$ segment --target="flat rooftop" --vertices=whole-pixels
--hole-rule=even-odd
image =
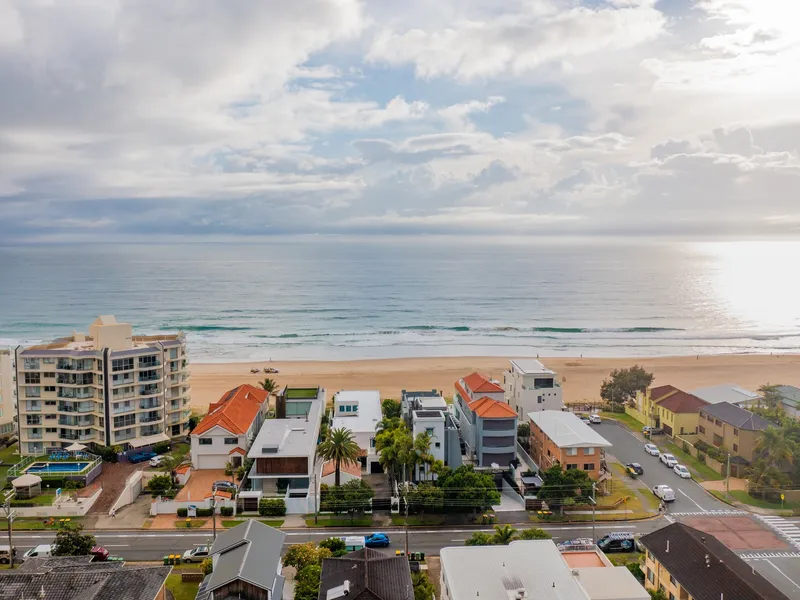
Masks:
[[[308,388],[291,388],[287,387],[283,394],[286,399],[315,399],[319,396],[320,387]]]
[[[562,556],[567,565],[571,568],[605,567],[608,566],[596,551],[584,550],[586,551],[575,551],[563,552]]]
[[[546,367],[539,360],[523,358],[521,359],[513,359],[510,361],[513,368],[525,374],[538,375],[536,374],[555,376],[556,372]]]
[[[47,343],[30,346],[25,349],[20,353],[40,351],[65,350],[80,352],[91,352],[103,350],[101,348],[97,348],[91,336],[78,336],[83,339],[76,341],[75,336],[71,336],[57,339]],[[133,347],[115,351],[115,353],[138,349],[156,348],[155,342],[180,342],[182,338],[182,334],[168,334],[164,335],[136,336],[131,337]]]
[[[311,403],[307,420],[302,418],[282,419],[269,419],[265,420],[248,453],[248,458],[301,457],[311,456],[315,452],[319,430],[322,407],[320,403]]]
[[[605,448],[613,446],[589,425],[585,423],[576,415],[570,412],[551,410],[528,412],[528,417],[532,423],[539,427],[549,439],[560,448],[583,447],[598,447]]]
[[[334,395],[334,416],[331,428],[335,429],[343,427],[350,430],[354,433],[361,432],[375,432],[377,425],[382,419],[380,392],[376,390],[341,390]],[[358,404],[358,412],[340,413],[337,407],[341,404],[354,403]]]

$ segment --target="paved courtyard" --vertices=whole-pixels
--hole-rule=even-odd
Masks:
[[[201,501],[211,495],[213,482],[223,480],[232,481],[232,477],[227,477],[223,469],[212,469],[208,470],[193,470],[187,484],[177,493],[175,501]]]

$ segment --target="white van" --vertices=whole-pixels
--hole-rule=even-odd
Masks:
[[[49,545],[39,545],[25,552],[23,556],[23,560],[33,557],[38,557],[42,558],[51,556],[55,546]]]

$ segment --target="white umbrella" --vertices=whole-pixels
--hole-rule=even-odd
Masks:
[[[69,452],[77,452],[85,449],[86,447],[85,445],[75,442],[66,448],[65,450]]]

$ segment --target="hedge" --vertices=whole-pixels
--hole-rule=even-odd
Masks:
[[[234,511],[233,507],[223,506],[220,508],[220,512],[221,516],[232,516]]]
[[[212,514],[212,509],[198,508],[196,511],[196,517],[210,517]],[[184,518],[188,517],[188,508],[177,508],[177,516],[180,518]]]
[[[177,516],[180,518],[186,518],[188,515],[188,509],[186,508],[178,508],[177,511]]]
[[[258,510],[260,516],[285,516],[286,512],[286,506],[283,499],[275,498],[264,498],[260,500]]]
[[[171,444],[168,442],[163,442],[157,444],[153,446],[153,452],[159,455],[167,452],[170,450]]]

